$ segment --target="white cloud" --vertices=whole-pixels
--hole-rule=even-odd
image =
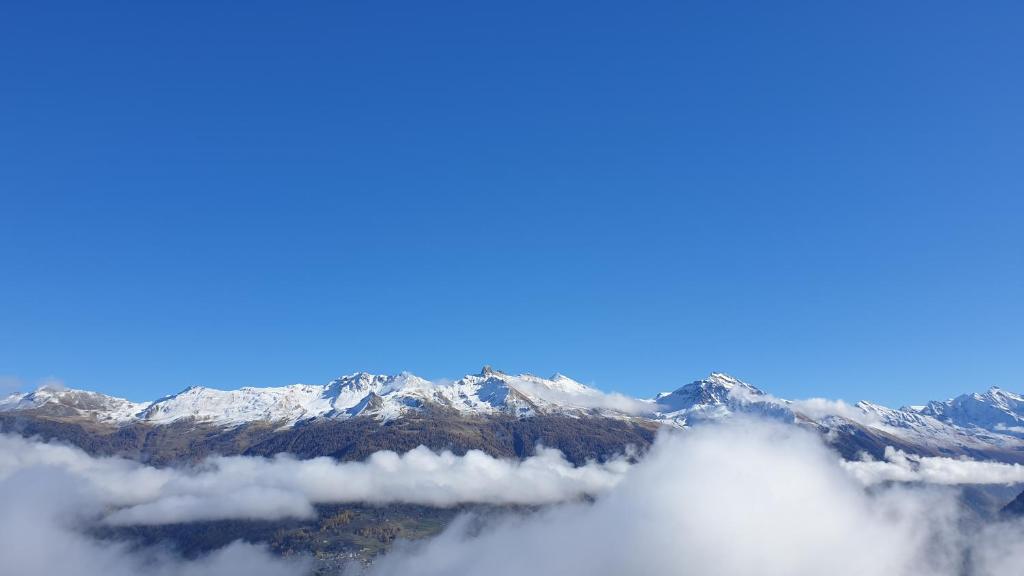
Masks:
[[[12,375],[0,375],[0,399],[11,394],[30,389],[29,383],[19,377]],[[35,389],[41,389],[46,388],[54,390],[64,390],[66,387],[62,379],[51,376],[39,379],[36,383]]]
[[[814,436],[795,427],[739,421],[726,425],[708,426],[660,437],[652,451],[614,489],[590,504],[561,505],[531,516],[508,518],[482,527],[465,519],[434,540],[395,550],[366,570],[371,576],[464,574],[561,576],[631,574],[747,576],[924,576],[991,576],[1015,574],[1024,555],[1024,531],[1019,524],[1001,524],[982,531],[964,530],[953,489],[898,486],[868,491],[839,464],[839,459]]]
[[[638,399],[614,392],[603,392],[593,388],[576,391],[556,389],[542,385],[536,384],[525,379],[516,379],[514,386],[529,395],[551,402],[584,408],[603,409],[612,410],[631,415],[646,415],[654,413],[658,406],[652,401]]]
[[[867,459],[860,461],[843,461],[842,466],[865,485],[871,485],[887,482],[915,482],[944,485],[985,484],[1008,484],[1024,483],[1024,465],[941,457],[925,457],[909,454],[888,446],[884,452],[885,461],[878,461]]]
[[[81,489],[79,479],[71,472],[51,467],[24,468],[0,480],[0,565],[4,574],[51,576],[134,576],[138,574],[162,576],[295,576],[308,573],[309,563],[304,560],[286,560],[275,557],[264,548],[238,542],[195,560],[186,560],[160,549],[134,549],[124,544],[98,541],[82,534],[79,528],[93,522],[103,509],[93,493]]]
[[[165,576],[233,575],[294,576],[308,572],[308,564],[275,559],[263,548],[238,543],[192,563],[157,550],[136,550],[87,538],[75,528],[89,523],[146,524],[220,518],[272,518],[313,515],[313,504],[323,502],[416,503],[442,506],[463,503],[549,504],[539,512],[487,520],[465,516],[433,540],[400,546],[368,568],[351,568],[368,576],[466,574],[557,576],[631,574],[747,576],[998,576],[1014,573],[1024,560],[1024,529],[1018,522],[973,526],[961,514],[953,484],[1020,482],[1020,467],[942,458],[919,458],[890,449],[886,461],[843,463],[817,436],[798,427],[736,418],[730,422],[663,434],[638,465],[622,460],[574,467],[552,449],[522,461],[507,461],[472,452],[461,457],[419,448],[403,455],[383,451],[360,463],[341,463],[325,458],[301,461],[290,458],[218,457],[187,469],[157,469],[119,458],[95,458],[73,448],[0,435],[0,563],[13,574],[67,574],[119,576],[144,572]],[[594,501],[579,500],[582,494],[596,495]]]
[[[854,405],[850,405],[842,400],[835,400],[817,397],[798,400],[786,400],[767,393],[756,394],[745,388],[735,388],[730,391],[730,396],[742,402],[753,403],[765,403],[787,408],[794,412],[798,413],[815,420],[821,420],[832,416],[836,416],[868,426],[879,426],[883,424],[880,418],[875,414],[870,413]]]
[[[62,379],[52,376],[48,376],[39,380],[37,387],[40,389],[65,390],[66,386]]]
[[[841,400],[833,400],[822,398],[812,398],[794,401],[790,404],[793,410],[816,420],[820,420],[830,416],[837,416],[868,426],[879,426],[883,424],[878,416],[867,412],[853,405],[848,404]]]
[[[274,458],[240,457],[214,457],[191,469],[152,468],[122,458],[94,458],[75,448],[26,440],[16,436],[0,436],[0,478],[28,467],[43,465],[66,470],[88,486],[102,503],[118,507],[105,520],[114,524],[157,524],[232,518],[270,519],[314,516],[313,504],[355,502],[382,504],[405,503],[445,506],[468,503],[515,504],[535,505],[555,503],[603,493],[615,486],[631,466],[624,458],[574,467],[558,450],[539,448],[536,455],[520,461],[494,458],[476,450],[459,457],[449,452],[435,453],[422,446],[403,454],[385,451],[377,452],[363,462],[339,462],[329,458],[298,460],[285,454]]]

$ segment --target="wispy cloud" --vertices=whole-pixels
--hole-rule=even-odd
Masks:
[[[811,398],[792,401],[790,405],[794,411],[799,412],[813,419],[818,420],[831,416],[838,416],[857,423],[868,426],[883,426],[881,419],[875,414],[867,412],[854,405],[850,405],[842,400],[834,400],[822,398]]]
[[[34,389],[41,389],[45,388],[55,390],[64,390],[66,387],[62,379],[52,376],[45,377],[36,381],[34,386],[27,382],[23,379],[13,375],[0,375],[0,398],[18,392],[22,392]]]
[[[745,388],[736,388],[730,391],[730,396],[742,402],[755,403],[765,403],[787,408],[792,411],[816,420],[832,416],[838,416],[862,424],[870,426],[879,426],[883,424],[878,416],[867,412],[854,405],[849,404],[842,400],[835,400],[817,397],[795,400],[782,399],[767,393],[760,393],[756,394]]]
[[[630,415],[644,415],[654,413],[658,407],[654,402],[638,399],[614,392],[603,392],[593,388],[579,391],[559,390],[525,380],[517,380],[514,386],[529,395],[555,403],[583,408],[612,410]]]
[[[66,385],[62,379],[52,376],[48,376],[39,380],[37,388],[43,389],[42,388],[54,390],[66,390]]]

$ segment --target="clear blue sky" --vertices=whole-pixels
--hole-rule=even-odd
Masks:
[[[906,404],[996,385],[1024,390],[1024,5],[1018,2],[307,2],[14,2],[0,8],[0,370],[30,385],[52,375],[71,385],[146,400],[193,384],[224,387],[317,383],[356,369],[454,378],[488,363],[508,371],[563,372],[606,389],[646,396],[718,370],[729,372],[786,397],[816,395]]]

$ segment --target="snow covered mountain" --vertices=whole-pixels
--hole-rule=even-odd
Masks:
[[[595,415],[622,417],[637,413],[652,412],[655,404],[604,393],[559,374],[547,379],[527,374],[510,375],[485,366],[481,373],[468,375],[454,382],[434,383],[409,373],[378,375],[361,372],[343,376],[324,385],[298,384],[280,387],[255,388],[247,387],[228,391],[202,387],[190,387],[178,393],[152,402],[136,403],[91,392],[45,388],[26,394],[15,394],[0,401],[0,412],[37,410],[54,416],[81,417],[109,423],[138,422],[159,425],[189,419],[222,425],[236,425],[259,421],[288,425],[319,418],[343,419],[361,415],[388,421],[429,406],[450,410],[463,415],[502,415],[525,417],[541,414],[555,414],[575,416]]]
[[[722,373],[712,373],[709,377],[688,384],[673,392],[660,394],[654,399],[660,406],[655,418],[680,426],[687,426],[740,414],[764,416],[777,420],[814,425],[825,432],[840,432],[848,435],[876,435],[879,442],[900,443],[915,450],[926,450],[933,453],[967,454],[990,449],[1024,450],[1024,445],[1017,436],[1024,428],[1014,426],[1023,413],[1024,404],[1020,396],[994,389],[987,394],[964,395],[946,402],[930,402],[926,407],[907,407],[895,409],[864,401],[851,405],[841,402],[819,399],[791,401],[777,398],[749,384]]]
[[[1024,396],[1005,391],[997,387],[993,387],[984,393],[965,394],[943,402],[933,401],[922,407],[906,408],[953,425],[970,429],[980,429],[1002,434],[1008,434],[1024,438]]]
[[[73,417],[82,417],[101,422],[114,424],[128,422],[149,405],[149,403],[138,403],[93,392],[50,387],[43,387],[28,393],[16,393],[0,400],[0,412],[43,411],[54,416]]]
[[[784,420],[793,420],[795,416],[790,407],[788,402],[774,398],[754,386],[723,373],[710,373],[707,378],[689,383],[674,391],[660,394],[655,397],[654,401],[658,406],[655,418],[670,422],[678,426],[685,426],[723,418],[735,413],[756,414]]]
[[[1024,462],[1024,397],[994,388],[983,394],[966,394],[947,401],[894,409],[867,402],[849,404],[819,399],[794,401],[777,398],[747,383],[719,372],[646,401],[602,392],[559,374],[546,379],[528,374],[510,375],[486,366],[480,372],[452,381],[432,382],[409,373],[378,375],[361,372],[343,376],[323,385],[298,384],[280,387],[227,390],[193,387],[152,402],[136,403],[92,392],[47,388],[0,399],[0,415],[39,418],[66,423],[88,422],[115,427],[135,426],[158,427],[187,423],[230,430],[253,424],[270,425],[270,429],[289,430],[324,422],[389,423],[415,417],[480,422],[496,419],[523,421],[553,417],[580,421],[573,436],[612,420],[653,429],[660,426],[688,427],[741,414],[751,414],[816,428],[853,455],[860,451],[877,453],[889,445],[926,454],[983,455]],[[493,433],[486,423],[471,425],[488,428],[479,441]]]

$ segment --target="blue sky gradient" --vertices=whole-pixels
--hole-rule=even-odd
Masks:
[[[723,370],[785,397],[820,395],[901,405],[996,385],[1024,390],[1024,97],[1022,3],[634,2],[356,2],[202,2],[144,3],[8,2],[0,10],[0,371],[30,385],[51,375],[70,385],[145,400],[193,385],[227,387],[317,383],[356,369],[454,378],[488,363],[507,371],[562,372],[605,389],[644,396]]]

